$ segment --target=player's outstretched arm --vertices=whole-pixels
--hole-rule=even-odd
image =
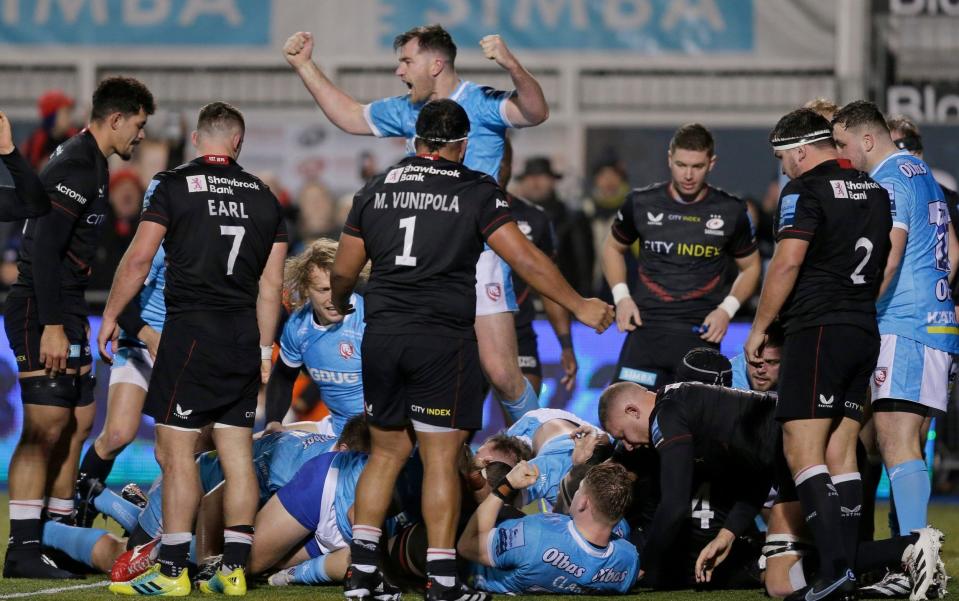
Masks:
[[[0,183],[0,221],[13,221],[38,217],[49,212],[51,206],[50,199],[44,190],[42,182],[26,160],[17,150],[13,143],[12,132],[9,121],[4,114],[0,112]],[[9,176],[2,171],[6,170]]]
[[[288,38],[283,48],[283,54],[287,61],[297,73],[325,115],[334,125],[347,133],[361,135],[373,135],[365,118],[363,105],[333,84],[312,59],[314,40],[311,32],[297,32]]]
[[[260,336],[260,345],[263,352],[261,356],[261,381],[266,385],[270,376],[273,343],[277,335],[277,331],[280,318],[284,263],[286,258],[288,246],[286,242],[275,242],[272,246],[267,262],[260,277],[256,308],[257,319]]]
[[[542,123],[549,117],[549,108],[542,89],[539,83],[523,66],[508,48],[504,40],[498,35],[488,35],[481,40],[480,44],[486,58],[494,61],[509,73],[516,92],[515,96],[508,101],[506,107],[506,115],[513,127],[525,127],[534,126]]]
[[[615,306],[617,328],[620,332],[631,331],[642,324],[639,310],[628,289],[626,273],[625,253],[629,250],[628,246],[617,241],[612,234],[608,233],[601,252],[601,264],[604,275],[612,292]]]
[[[346,315],[355,311],[349,302],[363,268],[366,264],[368,259],[363,239],[345,232],[340,239],[331,272],[331,295],[333,303],[339,313]]]
[[[112,341],[112,348],[115,352],[119,333],[118,320],[120,314],[126,306],[140,290],[149,272],[152,261],[167,231],[166,226],[150,221],[141,221],[132,242],[123,256],[115,273],[112,285],[104,311],[100,330],[97,338],[100,355],[108,364],[112,364],[112,357],[106,350],[107,343]]]
[[[575,292],[559,271],[553,262],[522,234],[515,223],[511,222],[498,228],[487,240],[490,247],[514,269],[520,277],[541,295],[551,299],[573,313],[577,319],[601,333],[613,322],[613,308],[599,299],[585,299]]]
[[[519,461],[500,483],[496,484],[491,493],[474,512],[457,544],[457,551],[462,558],[493,568],[493,562],[486,544],[489,534],[496,526],[496,518],[504,503],[511,503],[519,491],[535,483],[539,475],[539,469],[525,461]]]

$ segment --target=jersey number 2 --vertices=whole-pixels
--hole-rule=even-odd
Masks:
[[[860,272],[867,264],[871,256],[874,246],[868,238],[862,237],[857,240],[855,247],[856,252],[862,247],[867,251],[864,257],[850,276],[853,284],[861,285],[866,283],[866,279]]]
[[[245,227],[241,226],[230,226],[220,225],[220,232],[221,236],[233,236],[232,245],[228,257],[226,275],[232,275],[234,267],[245,232]]]
[[[399,220],[399,229],[405,230],[404,237],[402,255],[395,255],[395,264],[414,268],[417,264],[417,258],[411,254],[416,222],[416,216],[404,218]]]

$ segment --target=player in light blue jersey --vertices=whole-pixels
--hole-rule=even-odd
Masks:
[[[267,389],[267,422],[280,421],[290,406],[294,383],[301,368],[305,369],[318,388],[322,399],[331,414],[334,433],[338,435],[351,417],[362,414],[364,409],[361,355],[361,343],[365,327],[363,298],[355,293],[350,300],[356,311],[344,317],[331,304],[329,271],[336,253],[337,242],[321,237],[300,254],[288,260],[285,269],[285,290],[296,308],[285,324],[280,340],[280,356],[274,367]]]
[[[732,371],[732,388],[761,392],[776,391],[778,384],[784,333],[778,322],[774,322],[767,331],[767,340],[762,350],[761,363],[751,363],[746,361],[744,353],[740,353],[731,359]]]
[[[95,490],[106,481],[116,458],[135,438],[139,427],[151,372],[166,314],[164,298],[165,278],[165,251],[161,245],[154,257],[147,277],[139,294],[126,308],[120,316],[120,341],[110,372],[106,420],[102,431],[87,451],[80,465],[77,492],[79,500],[77,518],[79,525],[90,526],[97,514],[93,501]],[[148,198],[156,184],[154,180],[146,193]]]
[[[521,490],[533,484],[538,478],[537,469],[525,462],[520,462],[508,474],[473,514],[456,547],[460,555],[471,562],[472,584],[478,589],[495,593],[518,594],[542,593],[565,594],[600,593],[627,593],[633,587],[640,569],[639,555],[633,544],[614,535],[613,529],[631,503],[632,483],[625,468],[615,463],[604,463],[591,468],[572,497],[569,516],[553,513],[537,514],[496,523],[497,516],[504,505]]]
[[[883,186],[890,196],[893,225],[890,235],[891,249],[885,269],[877,309],[881,348],[871,383],[871,395],[879,449],[889,475],[898,517],[900,534],[904,535],[927,525],[926,513],[931,487],[921,448],[920,433],[926,418],[945,415],[953,354],[959,352],[959,332],[950,287],[959,252],[944,195],[925,162],[894,145],[885,118],[874,104],[859,100],[842,108],[835,117],[833,132],[840,154]],[[834,195],[853,198],[857,193],[834,181]]]
[[[284,47],[284,54],[331,123],[351,134],[407,138],[410,152],[415,134],[415,123],[421,107],[430,100],[448,97],[460,104],[469,115],[470,129],[464,165],[497,177],[503,152],[505,133],[508,128],[535,126],[546,120],[549,110],[540,85],[509,50],[499,35],[487,36],[480,42],[484,55],[509,73],[515,90],[510,92],[497,90],[461,79],[455,70],[456,46],[448,33],[437,24],[412,29],[396,37],[393,48],[399,52],[396,74],[409,89],[408,94],[379,100],[364,106],[335,86],[312,60],[313,41],[311,33],[299,32],[290,37]],[[538,407],[537,394],[520,372],[515,329],[512,314],[517,308],[508,266],[487,248],[477,264],[477,311],[476,330],[482,367],[511,423],[527,411]]]

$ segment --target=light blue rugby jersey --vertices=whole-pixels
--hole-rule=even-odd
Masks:
[[[639,568],[639,556],[634,544],[614,536],[605,548],[598,548],[590,543],[578,532],[570,516],[546,513],[505,521],[491,531],[486,542],[489,556],[494,568],[472,563],[470,569],[474,587],[494,593],[555,593],[570,594],[593,593],[626,593],[633,587]]]
[[[470,129],[464,165],[468,168],[488,174],[496,180],[502,156],[506,129],[512,127],[506,116],[506,103],[516,92],[498,90],[469,81],[463,80],[450,97],[464,108],[470,120]],[[377,137],[407,137],[407,152],[414,155],[415,124],[424,103],[414,105],[406,94],[378,100],[364,106],[364,115],[371,130]]]
[[[316,322],[311,304],[307,303],[292,314],[285,324],[280,341],[280,357],[285,364],[291,367],[305,366],[313,382],[318,386],[323,401],[329,410],[333,421],[333,429],[336,434],[341,433],[346,422],[352,417],[363,413],[364,409],[361,358],[361,344],[365,326],[364,319],[365,313],[363,297],[354,293],[350,300],[356,312],[347,315],[340,323],[323,326]]]
[[[893,334],[917,341],[929,347],[951,353],[959,353],[959,333],[948,278],[950,267],[948,252],[948,227],[950,219],[944,196],[929,167],[920,159],[905,150],[891,154],[874,169],[869,175],[888,191],[892,206],[893,227],[905,230],[908,236],[903,258],[898,272],[886,292],[877,303],[878,322],[880,334]]]
[[[162,331],[165,320],[166,310],[164,297],[165,281],[165,251],[161,244],[154,256],[144,285],[139,294],[139,301],[141,309],[141,319],[158,332]],[[135,339],[136,333],[128,333],[121,331],[120,337],[128,342],[133,342],[138,346],[144,345]]]
[[[731,359],[732,373],[732,388],[749,391],[751,388],[751,383],[749,379],[747,363],[744,352],[741,352]]]

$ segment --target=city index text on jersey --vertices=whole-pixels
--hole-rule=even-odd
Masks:
[[[375,193],[374,204],[374,209],[384,209],[393,208],[440,211],[447,212],[459,212],[459,205],[458,196],[454,195],[450,198],[447,194],[435,194],[423,192],[412,192],[400,191],[391,193],[391,198],[387,199],[387,193]]]

